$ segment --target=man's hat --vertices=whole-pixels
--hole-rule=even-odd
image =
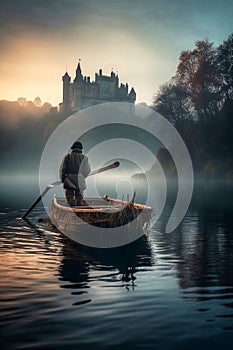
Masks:
[[[74,148],[83,149],[82,143],[78,141],[75,141],[71,147],[71,149],[76,149]]]

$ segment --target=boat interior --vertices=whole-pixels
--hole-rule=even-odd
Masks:
[[[114,208],[118,209],[118,210],[130,204],[135,208],[140,209],[151,209],[151,208],[145,205],[133,203],[131,202],[110,198],[105,195],[101,198],[91,198],[93,197],[84,198],[84,200],[87,204],[88,205],[76,206],[73,208],[78,209],[98,209],[96,210],[103,208],[106,210],[108,208],[112,210]],[[56,201],[58,205],[60,205],[64,207],[70,207],[65,198],[63,197],[57,197],[55,196],[54,200]]]

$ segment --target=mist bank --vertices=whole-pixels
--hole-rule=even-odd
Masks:
[[[0,101],[0,119],[1,123],[0,136],[0,155],[1,169],[0,174],[13,179],[33,176],[38,178],[41,158],[44,148],[51,134],[55,129],[65,118],[57,109],[48,104],[40,107],[32,107],[31,103],[27,106],[22,106],[17,102]],[[231,123],[228,124],[221,122],[221,126],[216,122],[208,126],[208,132],[205,131],[205,127],[201,124],[193,121],[189,121],[184,125],[180,133],[189,151],[192,161],[194,171],[195,181],[208,181],[212,180],[233,181],[233,165],[232,142],[233,138],[230,134],[232,131]],[[85,146],[84,153],[96,145],[108,139],[121,138],[132,139],[143,145],[155,155],[156,162],[151,167],[146,170],[145,175],[155,174],[155,179],[158,180],[160,175],[156,173],[157,162],[159,162],[168,181],[175,181],[177,177],[176,167],[168,151],[162,147],[161,143],[149,134],[145,134],[143,130],[138,128],[111,124],[95,128],[86,134],[82,136],[82,141]],[[136,179],[142,177],[140,170],[132,172],[130,164],[125,164],[121,171],[122,176],[126,175],[130,172]]]
[[[230,153],[228,156],[221,154],[220,150],[214,152],[213,150],[213,155],[208,155],[204,153],[204,149],[200,153],[196,153],[191,155],[192,162],[193,166],[194,176],[194,182],[207,182],[212,181],[213,183],[220,182],[233,182],[233,157]],[[154,177],[157,181],[161,178],[160,167],[162,167],[166,181],[172,183],[176,183],[178,178],[177,175],[177,170],[174,162],[168,150],[164,148],[160,148],[158,152],[157,151],[156,161],[151,168],[144,174],[140,172],[131,176],[136,180],[142,180],[148,176],[150,177]]]
[[[58,113],[57,108],[48,103],[40,104],[40,99],[36,98],[34,102],[28,101],[24,98],[19,98],[18,101],[8,101],[4,100],[0,101],[0,121],[1,125],[0,134],[0,153],[1,173],[17,174],[18,172],[22,174],[33,173],[38,173],[39,169],[40,159],[45,145],[50,135],[53,131],[60,123],[64,117]]]
[[[40,163],[43,152],[50,137],[53,132],[68,116],[61,113],[54,107],[47,103],[41,106],[35,105],[30,101],[21,105],[18,101],[13,102],[5,101],[0,101],[0,121],[2,125],[0,132],[0,151],[1,173],[7,174],[16,173],[26,174],[29,173],[39,173]],[[116,122],[92,128],[80,136],[79,140],[83,143],[85,155],[91,150],[109,140],[115,140],[122,139],[135,141],[150,150],[151,154],[155,154],[159,147],[159,142],[153,135],[138,127],[131,125],[121,124]],[[70,137],[70,145],[64,151],[62,142],[58,142],[53,156],[58,160],[55,166],[58,173],[59,164],[63,157],[65,152],[69,152],[69,147],[73,144],[73,133]],[[103,151],[105,157],[100,157],[101,155],[97,152],[91,160],[92,167],[96,167],[102,158],[108,160],[111,155],[110,151],[117,149],[118,145],[107,145]],[[147,161],[142,155],[138,154],[144,161],[148,163],[147,168],[153,163]],[[127,174],[128,168],[123,166],[123,158],[121,161],[121,167]],[[131,170],[132,166],[129,159],[128,165]],[[118,155],[117,161],[120,156],[120,150]],[[84,117],[81,114],[80,118]]]

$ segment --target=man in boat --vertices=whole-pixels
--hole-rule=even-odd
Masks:
[[[91,171],[90,165],[86,156],[82,154],[83,147],[81,142],[77,141],[71,146],[71,152],[66,155],[63,160],[60,167],[60,178],[63,183],[63,186],[65,190],[66,199],[70,206],[78,206],[86,204],[83,198],[83,193],[86,188],[86,184],[85,179]]]

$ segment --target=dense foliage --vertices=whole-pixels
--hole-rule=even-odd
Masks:
[[[175,76],[167,83],[161,86],[157,94],[154,99],[153,108],[164,116],[177,128],[187,145],[189,149],[193,162],[196,174],[203,177],[233,179],[233,65],[233,33],[217,48],[207,40],[197,41],[193,50],[188,50],[181,52],[177,69]]]

